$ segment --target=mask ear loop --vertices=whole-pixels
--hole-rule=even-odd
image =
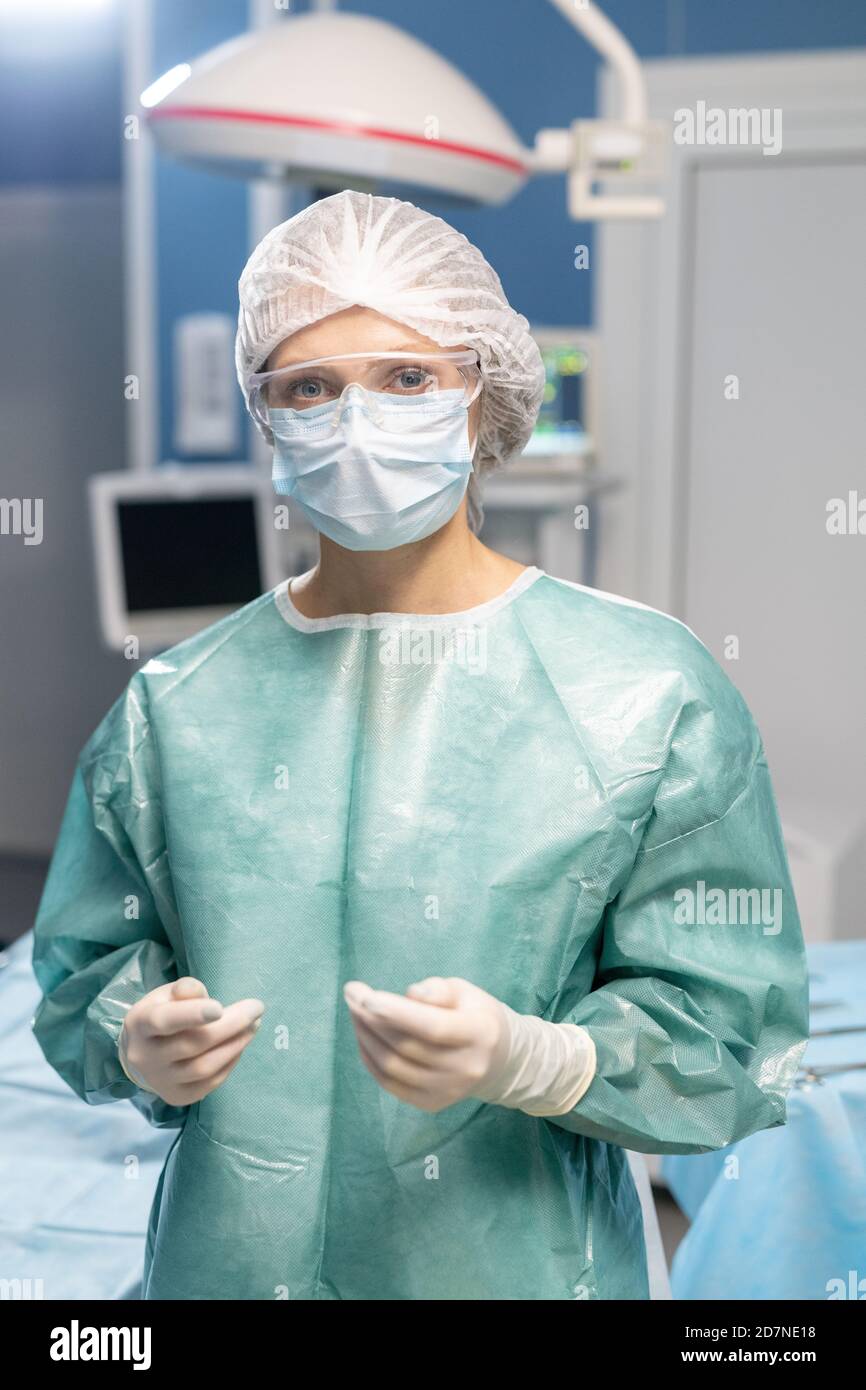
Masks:
[[[483,380],[479,369],[478,378],[473,393],[464,403],[467,409],[479,396],[483,385]]]
[[[480,440],[480,418],[479,418],[472,447],[471,469],[467,489],[467,519],[470,529],[474,535],[478,535],[483,524],[484,514],[481,492],[480,475],[475,465],[475,461]],[[469,408],[480,395],[483,387],[483,376],[479,365],[476,385],[466,405],[467,413]]]
[[[480,395],[483,385],[483,378],[479,366],[478,371],[478,377],[472,394],[464,404],[468,414],[469,409],[474,402]],[[475,456],[478,446],[480,431],[480,421],[476,428],[474,441],[472,445],[472,451],[471,470],[473,477],[477,477],[477,472],[475,468]]]

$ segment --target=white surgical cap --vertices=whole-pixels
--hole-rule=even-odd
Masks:
[[[478,352],[483,381],[475,460],[476,475],[488,472],[522,451],[534,427],[544,388],[544,365],[526,319],[509,306],[498,276],[473,243],[443,220],[405,201],[347,190],[316,202],[269,232],[251,255],[240,278],[236,369],[249,406],[246,375],[260,369],[278,343],[303,328],[352,305],[366,306],[409,327],[446,348],[464,345]],[[470,521],[477,530],[482,515],[475,473],[469,491]],[[273,442],[267,427],[259,426],[269,443]]]

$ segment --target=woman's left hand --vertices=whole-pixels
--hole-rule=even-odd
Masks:
[[[364,1065],[382,1087],[396,1097],[423,1110],[437,1112],[476,1093],[502,1067],[507,1049],[507,1034],[501,1001],[464,979],[431,977],[409,987],[405,996],[376,990],[359,981],[349,982],[344,989]]]

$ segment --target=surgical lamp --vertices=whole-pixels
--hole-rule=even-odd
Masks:
[[[666,126],[647,119],[645,86],[638,58],[618,29],[589,0],[550,0],[612,66],[619,80],[621,107],[619,120],[575,120],[569,128],[540,130],[533,149],[526,148],[501,113],[474,84],[437,52],[396,26],[371,17],[329,10],[288,18],[235,39],[163,75],[140,96],[159,147],[173,156],[248,176],[298,181],[328,190],[351,186],[405,195],[416,190],[480,204],[503,204],[537,173],[566,173],[569,214],[576,219],[659,217],[665,207],[660,197],[634,193],[600,194],[593,190],[598,181],[658,182],[663,172]]]

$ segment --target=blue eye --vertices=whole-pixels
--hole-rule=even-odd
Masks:
[[[412,365],[398,368],[392,375],[390,383],[386,389],[398,392],[417,393],[428,388],[432,380],[430,372],[422,365],[417,366]]]

